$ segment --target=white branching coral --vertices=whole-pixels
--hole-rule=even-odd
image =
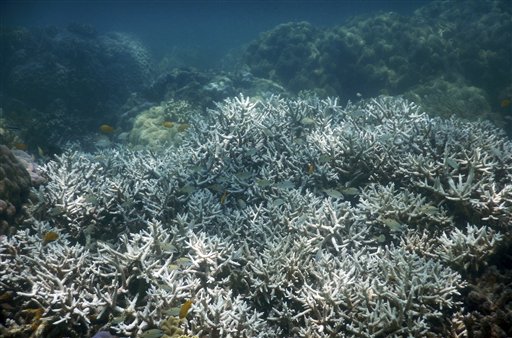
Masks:
[[[97,266],[87,249],[78,243],[72,245],[65,237],[50,243],[44,243],[38,235],[29,235],[28,230],[17,234],[1,246],[6,249],[1,254],[2,261],[6,263],[2,275],[2,287],[8,290],[17,289],[17,297],[23,299],[22,308],[40,311],[44,321],[35,320],[31,325],[41,326],[65,324],[70,327],[81,327],[85,329],[90,327],[91,319],[99,315],[107,305],[97,292],[98,287],[104,294],[113,292],[113,286],[107,279],[97,276],[90,280]]]
[[[456,267],[471,270],[477,270],[486,264],[486,259],[492,254],[503,239],[501,234],[486,226],[478,227],[468,223],[465,231],[455,228],[448,233],[445,232],[439,237],[440,247],[438,254],[440,258]]]
[[[435,205],[432,202],[428,203],[426,197],[418,193],[412,192],[405,188],[398,190],[393,182],[386,185],[371,184],[364,188],[362,191],[358,205],[359,209],[367,215],[367,222],[380,226],[391,232],[403,232],[406,228],[435,230],[438,228],[453,226],[453,221],[447,214],[446,210]]]
[[[148,331],[164,334],[162,327],[174,322],[184,334],[204,336],[305,337],[448,336],[451,318],[461,317],[460,292],[464,287],[466,269],[480,268],[512,233],[512,144],[500,131],[486,123],[432,118],[402,98],[381,97],[341,107],[335,99],[321,100],[315,97],[254,99],[241,96],[224,101],[202,117],[193,116],[181,142],[159,150],[106,149],[90,154],[71,149],[42,166],[49,183],[35,191],[26,228],[0,243],[0,288],[16,291],[16,305],[4,329],[23,328],[29,335],[36,326],[40,336],[52,330],[66,336],[88,336],[103,326],[122,336],[139,336]],[[37,310],[37,315],[20,317],[19,312]],[[54,241],[44,241],[44,233],[56,233]]]

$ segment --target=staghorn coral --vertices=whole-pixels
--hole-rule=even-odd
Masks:
[[[444,233],[439,239],[440,243],[440,249],[438,254],[441,259],[459,268],[470,270],[478,270],[482,265],[486,265],[486,258],[494,253],[494,250],[498,247],[498,243],[502,241],[503,237],[499,232],[495,232],[493,229],[489,229],[485,226],[479,228],[473,225],[468,224],[465,233],[459,229],[455,229],[449,234]]]
[[[33,217],[25,222],[27,229],[0,243],[1,290],[16,290],[16,307],[6,314],[3,332],[12,333],[21,328],[40,336],[53,332],[77,337],[108,328],[117,335],[138,336],[150,330],[159,330],[173,314],[168,312],[192,299],[192,306],[179,325],[179,331],[186,335],[278,337],[282,336],[444,336],[464,331],[462,299],[468,276],[463,264],[481,265],[510,238],[512,161],[512,144],[501,131],[484,122],[468,122],[429,117],[403,98],[381,97],[341,107],[334,98],[322,100],[316,97],[253,99],[241,96],[225,100],[204,116],[191,116],[190,128],[180,143],[153,150],[104,149],[91,154],[71,149],[41,167],[50,182],[33,192],[37,197],[30,209]],[[57,240],[45,243],[42,236],[50,231],[60,234]],[[18,314],[37,307],[42,314],[28,318]],[[59,271],[63,256],[70,260]],[[467,223],[474,224],[471,231],[465,230]],[[400,231],[389,231],[398,223]]]

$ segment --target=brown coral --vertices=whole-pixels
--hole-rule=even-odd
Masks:
[[[20,209],[21,205],[25,202],[28,197],[30,186],[31,188],[31,178],[28,172],[24,166],[5,145],[0,145],[0,234],[5,232],[13,218]]]

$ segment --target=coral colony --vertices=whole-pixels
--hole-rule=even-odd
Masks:
[[[0,283],[5,321],[1,335],[8,336],[191,337],[466,337],[461,294],[466,286],[468,273],[484,268],[489,256],[510,240],[512,219],[512,144],[500,130],[487,123],[430,117],[414,104],[400,97],[382,96],[342,107],[335,99],[320,99],[314,96],[250,98],[239,95],[221,102],[205,116],[193,113],[179,138],[147,151],[117,145],[88,153],[73,147],[38,168],[48,181],[32,192],[26,228],[0,241]]]

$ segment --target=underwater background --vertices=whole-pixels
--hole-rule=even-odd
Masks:
[[[66,27],[72,21],[90,25],[102,33],[116,31],[134,34],[137,38],[141,39],[157,60],[177,49],[194,49],[195,53],[205,55],[197,60],[188,60],[186,65],[199,67],[203,69],[218,66],[222,58],[232,49],[236,49],[256,38],[261,33],[271,29],[279,24],[294,21],[307,21],[315,26],[328,27],[341,24],[350,17],[380,11],[392,11],[402,14],[409,14],[428,1],[321,1],[317,2],[305,1],[156,1],[145,3],[134,1],[73,1],[11,2],[7,1],[2,4],[2,23],[9,26],[38,27],[53,25]]]
[[[14,337],[512,337],[511,289],[512,171],[512,2],[506,0],[431,1],[2,1],[0,5],[0,336]]]

